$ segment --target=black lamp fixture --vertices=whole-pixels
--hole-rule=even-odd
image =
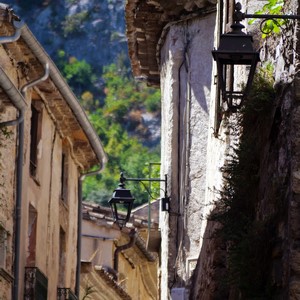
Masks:
[[[121,230],[125,225],[129,221],[131,212],[135,198],[132,197],[130,190],[126,189],[125,186],[125,179],[123,175],[123,173],[121,173],[120,180],[120,182],[117,189],[114,190],[112,197],[108,202],[111,208],[113,216],[114,221],[117,223]]]
[[[119,228],[122,229],[130,219],[131,212],[135,198],[132,195],[130,190],[125,188],[125,181],[131,181],[142,182],[147,181],[154,182],[165,182],[165,194],[161,201],[161,205],[162,211],[169,211],[169,207],[170,197],[167,196],[167,175],[165,175],[165,179],[155,178],[125,178],[123,172],[121,172],[120,177],[120,182],[117,189],[114,190],[112,197],[108,202],[111,208],[114,221],[118,224]],[[150,194],[148,190],[146,191]]]
[[[217,64],[218,80],[219,85],[223,102],[227,104],[227,110],[234,112],[243,105],[243,101],[249,90],[253,80],[257,64],[259,60],[259,52],[255,51],[253,45],[253,38],[251,35],[247,34],[241,30],[245,27],[241,24],[239,19],[234,19],[234,24],[231,25],[232,31],[226,34],[221,35],[218,49],[212,51],[213,57]],[[249,66],[250,68],[247,81],[246,86],[238,86],[234,79],[236,70],[235,66],[241,66],[239,65]],[[241,6],[238,2],[236,5],[236,12],[240,12]]]
[[[244,33],[242,30],[244,27],[240,22],[246,18],[257,18],[269,20],[272,19],[300,19],[300,16],[296,15],[268,15],[246,14],[241,12],[242,7],[240,3],[236,3],[233,18],[234,22],[231,26],[232,31],[221,35],[218,49],[212,51],[213,57],[217,64],[217,72],[218,84],[221,91],[221,96],[223,101],[226,105],[225,110],[232,112],[236,112],[242,105],[244,100],[249,92],[250,88],[252,84],[257,64],[259,61],[259,52],[254,49],[253,44],[253,37],[249,34]],[[245,65],[244,71],[248,73],[248,79],[245,85],[238,85],[235,79],[239,76],[235,73],[242,71],[235,67]]]

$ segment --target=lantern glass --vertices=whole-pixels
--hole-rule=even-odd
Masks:
[[[118,188],[114,191],[112,198],[109,200],[109,204],[111,208],[114,220],[118,225],[121,228],[123,228],[129,220],[134,200],[135,200],[132,196],[130,190],[126,189],[124,184],[120,184]]]
[[[217,64],[218,79],[218,83],[222,93],[222,98],[225,104],[225,110],[235,111],[242,106],[244,100],[247,95],[252,84],[255,72],[256,66],[259,60],[259,52],[255,51],[252,44],[253,42],[252,36],[239,31],[239,34],[234,33],[222,34],[220,38],[220,44],[218,50],[213,50],[212,53],[213,57]],[[247,82],[243,84],[240,80],[240,78],[247,78]]]

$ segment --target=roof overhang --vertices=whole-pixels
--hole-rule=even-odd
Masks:
[[[22,25],[20,38],[4,44],[7,52],[12,59],[28,68],[28,75],[25,76],[28,82],[40,78],[44,71],[44,66],[48,63],[50,72],[48,79],[39,83],[34,88],[35,94],[42,99],[54,120],[60,134],[64,138],[72,145],[72,154],[82,171],[88,171],[92,166],[99,165],[103,168],[107,160],[107,158],[100,140],[78,100],[62,76],[54,63],[29,29],[26,24]],[[0,20],[1,24],[0,33],[0,37],[13,36],[16,30],[13,22],[19,19],[10,7],[0,3]],[[7,70],[0,68],[0,79],[6,80],[6,85],[10,84],[9,80],[5,78]],[[25,104],[21,96],[15,100],[13,104],[19,109],[18,105],[23,107]],[[1,80],[0,81],[1,87],[11,99],[12,98],[7,90]],[[18,97],[20,93],[15,92]]]
[[[127,0],[126,9],[126,18],[127,34],[129,55],[131,62],[133,74],[137,79],[146,81],[148,85],[159,86],[160,82],[159,61],[159,55],[161,44],[159,42],[165,27],[171,23],[185,20],[203,15],[215,10],[216,0],[175,0],[171,1],[167,0]]]

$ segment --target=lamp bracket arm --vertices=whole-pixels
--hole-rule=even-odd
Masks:
[[[298,20],[300,19],[300,15],[287,15],[281,14],[283,15],[264,14],[247,14],[243,13],[242,15],[243,19],[242,20],[246,19],[247,18],[267,19],[283,19],[294,20]]]
[[[128,181],[143,182],[141,181],[156,182],[165,182],[165,179],[155,178],[126,178],[124,177],[125,180]]]
[[[238,1],[235,6],[235,10],[233,14],[233,19],[235,22],[239,22],[249,18],[264,19],[268,20],[271,19],[281,19],[294,20],[298,20],[300,19],[300,15],[295,15],[275,14],[248,14],[241,12],[242,7],[240,3]]]

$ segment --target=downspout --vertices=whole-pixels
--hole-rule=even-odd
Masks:
[[[15,227],[15,238],[14,242],[15,252],[15,256],[13,265],[14,275],[14,282],[12,292],[12,299],[17,300],[18,298],[19,279],[20,239],[20,222],[16,221],[20,218],[20,212],[17,208],[17,202],[21,202],[22,184],[22,166],[23,152],[24,120],[24,116],[26,105],[24,98],[16,88],[10,80],[5,73],[1,67],[0,70],[0,84],[6,93],[8,95],[19,112],[18,118],[14,120],[2,122],[0,123],[0,127],[11,126],[18,125],[18,144],[16,174],[16,199],[15,220],[16,218]]]
[[[23,168],[23,163],[24,141],[24,110],[20,110],[20,117],[21,121],[18,125],[18,153],[16,171],[16,194],[15,217],[15,237],[14,244],[15,248],[14,271],[14,284],[12,294],[12,299],[18,300],[19,281],[20,267],[19,268],[20,256],[20,242],[21,220],[21,214],[22,192]]]
[[[77,258],[76,277],[75,294],[77,298],[78,299],[79,299],[80,293],[80,283],[81,263],[81,250],[82,222],[82,184],[84,179],[88,176],[93,176],[98,174],[102,172],[105,166],[104,161],[100,166],[100,168],[94,171],[89,172],[87,173],[81,174],[78,180],[78,217],[77,224],[78,228],[77,233]]]
[[[24,21],[13,20],[13,25],[15,29],[15,33],[11,36],[4,36],[0,37],[0,44],[8,43],[17,41],[21,35],[21,31],[23,26],[25,25]]]
[[[114,254],[114,269],[118,275],[118,256],[120,252],[128,249],[134,246],[136,239],[136,233],[135,229],[132,229],[129,234],[130,240],[127,244],[121,246],[117,246],[115,251]]]
[[[20,218],[20,212],[17,207],[17,203],[21,201],[22,181],[22,170],[23,152],[24,124],[24,116],[26,105],[23,95],[21,95],[14,85],[5,73],[1,67],[0,70],[0,84],[15,106],[19,112],[17,119],[3,122],[0,123],[1,127],[18,125],[18,154],[16,172],[16,205],[15,216],[16,220],[15,237],[15,257],[13,265],[14,265],[14,283],[12,291],[12,299],[17,300],[18,299],[19,277],[20,241],[20,222],[16,221]],[[24,25],[24,22],[16,20],[13,20],[13,25],[15,28],[15,32],[12,36],[8,36],[0,37],[0,44],[9,43],[14,42],[18,40],[21,34],[21,30]]]
[[[21,93],[25,99],[25,94],[28,88],[30,88],[40,83],[41,82],[46,80],[49,76],[49,64],[47,61],[44,66],[44,73],[41,77],[26,84],[21,88]]]

